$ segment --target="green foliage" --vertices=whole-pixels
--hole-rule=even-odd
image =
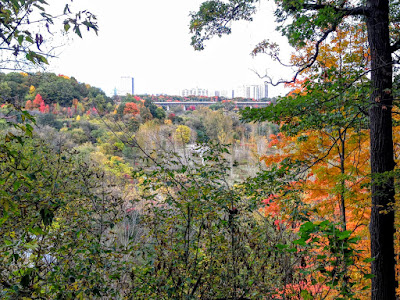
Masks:
[[[241,184],[230,184],[227,176],[230,172],[227,148],[218,144],[201,145],[189,153],[167,151],[163,148],[156,148],[154,152],[146,153],[136,142],[128,143],[122,133],[113,134],[104,132],[98,123],[83,121],[72,123],[72,127],[65,132],[44,132],[41,139],[29,124],[9,123],[20,130],[6,136],[1,148],[2,213],[0,217],[0,241],[3,246],[0,256],[1,278],[1,297],[7,299],[40,297],[45,299],[112,298],[164,299],[275,298],[282,294],[288,298],[301,295],[306,298],[315,296],[306,285],[300,291],[292,287],[305,282],[311,286],[319,265],[326,262],[318,259],[319,249],[330,256],[333,265],[337,256],[339,262],[351,262],[354,257],[351,247],[354,239],[327,226],[304,224],[298,234],[292,231],[293,223],[265,214],[261,200],[272,193],[287,190],[286,184],[295,178],[295,165],[272,169],[256,178]],[[100,135],[99,148],[87,143],[70,149],[67,137],[72,135],[78,144],[97,131]],[[326,269],[323,283],[337,281],[341,283],[344,277]],[[134,169],[114,152],[122,152],[141,164]],[[10,111],[24,120],[34,120],[28,113]],[[314,257],[312,268],[301,268],[301,262]],[[298,209],[291,218],[297,222],[306,214],[300,214]],[[307,235],[319,235],[321,240],[308,241]],[[321,248],[325,238],[335,247]],[[291,189],[292,199],[298,199],[299,191]],[[105,144],[111,149],[105,153],[99,151]],[[143,124],[154,130],[156,122]]]
[[[147,299],[161,298],[170,299],[189,299],[204,298],[209,299],[230,298],[234,299],[266,297],[277,295],[285,277],[293,270],[291,266],[296,260],[296,253],[280,251],[276,246],[277,241],[284,244],[290,241],[291,235],[277,232],[271,220],[262,216],[255,207],[250,206],[240,187],[230,186],[224,178],[229,170],[228,163],[223,156],[227,153],[227,149],[218,145],[208,145],[204,155],[204,163],[196,156],[186,158],[176,153],[159,153],[155,156],[159,159],[149,161],[154,167],[154,171],[144,170],[135,175],[140,183],[141,197],[146,205],[143,213],[142,226],[149,229],[145,239],[147,243],[136,246],[142,262],[135,268],[132,291],[129,296]]]
[[[140,115],[144,122],[151,120],[153,117],[153,115],[151,113],[149,108],[145,106],[144,106],[140,108]]]
[[[364,264],[361,260],[361,250],[356,250],[356,246],[359,241],[358,237],[353,236],[353,232],[348,230],[343,231],[340,224],[335,224],[327,220],[320,222],[306,222],[299,227],[300,238],[293,243],[297,245],[304,251],[309,254],[314,253],[314,265],[310,268],[305,268],[303,273],[312,275],[316,271],[320,273],[315,280],[319,282],[324,282],[330,288],[339,292],[335,299],[360,299],[353,287],[360,282],[352,280],[349,274],[349,269],[354,267],[356,263],[359,265]],[[364,274],[364,278],[369,279],[372,274]]]
[[[165,118],[166,116],[164,109],[157,107],[150,99],[146,99],[144,103],[144,105],[149,111],[152,116],[153,117],[161,120]]]
[[[137,118],[133,118],[131,117],[126,120],[124,120],[124,124],[129,132],[133,133],[138,131],[139,127],[140,127],[140,123]]]
[[[61,77],[57,76],[54,74],[46,74],[44,79],[37,88],[36,92],[42,96],[46,103],[51,103],[58,102],[62,106],[71,106],[74,98],[80,99],[81,97],[79,91],[75,87],[71,80]]]
[[[12,103],[24,106],[24,101],[35,96],[40,93],[46,104],[53,104],[57,103],[62,106],[67,107],[71,107],[74,99],[82,100],[85,106],[96,107],[102,111],[106,110],[108,103],[112,103],[111,98],[107,97],[105,93],[99,89],[94,87],[88,87],[83,83],[79,83],[74,77],[70,78],[52,73],[37,73],[33,74],[17,73],[12,72],[6,74],[0,73],[0,91],[3,91],[2,96],[1,103]],[[30,92],[30,86],[36,87],[32,95]]]
[[[82,26],[97,33],[98,29],[95,16],[88,11],[78,12],[73,14],[71,10],[71,4],[66,3],[64,11],[59,15],[53,15],[46,11],[49,4],[43,0],[34,0],[30,1],[20,0],[1,0],[0,21],[0,29],[2,33],[0,38],[2,46],[2,52],[6,55],[3,59],[7,65],[0,67],[10,69],[10,65],[14,60],[17,64],[20,60],[27,61],[33,64],[48,64],[48,55],[45,50],[49,38],[44,32],[49,31],[54,25],[54,19],[61,18],[64,25],[64,32],[66,32],[71,28],[78,36],[82,37],[80,30]],[[39,24],[39,26],[32,26],[31,24]],[[40,30],[45,27],[47,31]]]
[[[0,169],[2,188],[1,194],[0,239],[1,248],[0,261],[1,274],[0,295],[2,299],[28,298],[59,299],[72,299],[86,297],[97,297],[104,295],[116,298],[121,287],[118,283],[119,273],[129,262],[121,261],[121,256],[124,250],[119,242],[117,233],[112,231],[124,214],[122,207],[123,201],[113,187],[124,182],[98,168],[91,162],[80,159],[76,151],[65,148],[61,142],[63,138],[58,138],[59,143],[51,145],[32,133],[32,127],[29,123],[12,124],[14,128],[18,128],[18,132],[10,131],[3,133],[0,156],[1,160]],[[22,110],[21,115],[22,119],[34,121],[30,115]]]
[[[122,103],[118,105],[117,111],[117,115],[121,118],[122,118],[124,110],[125,110],[125,103]]]
[[[277,124],[284,123],[281,130],[290,135],[294,135],[311,129],[316,130],[329,130],[334,131],[345,128],[356,128],[356,130],[360,130],[368,128],[368,119],[364,113],[367,109],[368,104],[365,101],[369,90],[367,85],[358,85],[348,86],[348,82],[354,81],[356,78],[360,78],[361,71],[354,69],[354,73],[344,74],[341,73],[340,79],[335,81],[317,82],[318,76],[312,77],[304,83],[302,93],[285,97],[280,97],[275,105],[260,109],[253,109],[247,108],[241,111],[242,120],[247,121],[269,121]],[[338,70],[332,68],[330,76],[334,77],[338,75]]]
[[[164,109],[159,107],[157,107],[156,111],[155,109],[155,113],[154,117],[158,119],[162,120],[166,118],[166,113]]]
[[[53,114],[41,114],[37,116],[37,124],[41,126],[49,126],[59,130],[60,129],[64,126],[60,120],[57,120],[56,116]]]
[[[225,34],[230,34],[231,30],[229,26],[229,21],[236,20],[252,20],[251,16],[255,11],[255,0],[243,0],[241,1],[231,0],[227,2],[217,1],[206,1],[201,4],[198,12],[191,14],[190,30],[193,34],[191,43],[195,50],[204,50],[204,42],[214,36],[220,37]]]

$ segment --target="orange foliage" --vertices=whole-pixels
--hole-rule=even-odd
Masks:
[[[33,104],[31,100],[27,100],[26,104],[25,105],[25,109],[28,110],[32,110],[33,108]]]
[[[60,74],[57,76],[65,79],[69,79],[71,78],[67,76],[62,74]]]
[[[126,103],[125,106],[123,113],[124,115],[129,114],[136,115],[140,113],[140,111],[136,103],[130,102],[128,103]]]
[[[288,194],[287,190],[296,188],[301,193],[300,198],[306,207],[318,213],[310,216],[312,222],[326,220],[342,224],[345,216],[345,227],[355,235],[361,237],[356,250],[363,250],[361,260],[354,263],[358,266],[350,266],[348,272],[353,282],[359,283],[353,289],[361,291],[357,296],[362,299],[365,294],[360,290],[366,283],[362,273],[369,273],[369,266],[362,260],[370,256],[370,247],[368,226],[370,213],[370,192],[367,187],[370,181],[369,148],[369,136],[367,130],[357,132],[349,128],[339,128],[334,130],[330,129],[310,130],[294,136],[270,135],[268,146],[272,149],[274,154],[261,157],[262,161],[269,167],[287,160],[307,162],[302,174],[298,182],[290,184],[287,189],[264,200],[265,207],[262,212],[276,219],[275,225],[278,229],[286,224],[293,228],[294,224],[289,223],[286,214],[290,213],[291,207],[286,206]],[[303,78],[286,86],[293,88],[288,96],[304,95],[308,92],[305,87],[309,76],[321,74],[320,78],[326,81],[337,80],[326,69],[337,68],[344,74],[351,71],[355,64],[363,63],[366,67],[370,58],[366,47],[367,39],[361,26],[353,26],[346,31],[339,29],[330,42],[322,45],[317,62],[313,68],[303,71]],[[303,51],[292,56],[292,63],[299,65],[307,63],[314,53],[315,44],[308,44]],[[305,283],[306,289],[310,294],[315,295],[316,290],[322,286]],[[305,288],[288,284],[287,288],[295,292]],[[343,217],[342,204],[343,202],[345,214]],[[398,248],[400,252],[400,242]]]

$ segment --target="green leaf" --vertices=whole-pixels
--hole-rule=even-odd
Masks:
[[[304,223],[302,226],[301,224],[300,231],[305,232],[309,232],[313,230],[314,230],[315,226],[312,222],[308,222]]]
[[[7,212],[8,211],[5,211],[3,216],[4,217],[0,218],[0,226],[1,226],[8,220],[9,216]]]
[[[45,56],[40,56],[41,63],[42,62],[45,64],[49,64],[47,58],[43,57]]]
[[[74,29],[75,33],[81,38],[82,38],[82,36],[79,26],[75,26]]]
[[[343,240],[348,238],[348,236],[349,238],[352,232],[348,230],[346,231],[344,231],[339,234],[339,240]]]
[[[282,250],[288,247],[287,245],[279,244],[277,244],[276,247],[281,250]]]
[[[310,292],[306,290],[302,290],[301,293],[301,295],[302,299],[309,300],[313,299],[313,297],[310,293]]]
[[[31,241],[31,242],[24,244],[24,247],[28,249],[34,250],[38,248],[38,244],[37,241]]]
[[[64,25],[64,29],[67,33],[70,28],[71,27],[69,23],[65,23]]]
[[[35,228],[30,228],[29,231],[30,232],[35,235],[37,236],[41,235],[45,235],[47,233],[45,232],[40,228],[38,227],[33,227]]]
[[[18,180],[14,182],[13,186],[14,192],[18,190],[22,183],[22,181],[20,180]]]
[[[22,44],[24,40],[24,36],[23,35],[19,35],[18,38],[18,44],[21,45],[22,45]]]
[[[369,263],[375,260],[375,258],[367,258],[363,260],[364,262]]]
[[[33,44],[34,42],[30,35],[27,35],[25,38],[25,40]]]
[[[302,239],[295,240],[293,243],[293,244],[303,246],[307,245],[306,244],[305,239],[301,238]]]

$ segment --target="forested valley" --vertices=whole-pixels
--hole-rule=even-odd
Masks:
[[[291,92],[271,100],[268,107],[238,109],[235,101],[251,102],[255,99],[228,99],[219,97],[131,94],[110,97],[101,89],[65,75],[27,69],[48,64],[53,55],[45,49],[59,18],[64,35],[70,32],[81,38],[83,29],[95,34],[99,30],[95,15],[86,10],[74,12],[68,3],[60,16],[48,13],[49,4],[42,0],[3,0],[0,6],[0,150],[0,299],[352,299],[397,299],[400,250],[398,200],[400,137],[398,52],[400,48],[398,2],[371,0],[358,3],[331,1],[276,1],[277,30],[287,37],[293,49],[289,64],[281,60],[279,45],[266,39],[255,46],[252,56],[263,55],[294,70],[292,79],[275,81],[267,74],[263,77],[269,85],[285,85]],[[197,12],[191,12],[190,28],[194,50],[203,50],[209,39],[231,33],[231,22],[241,20],[250,21],[257,8],[255,0],[204,1]],[[43,24],[44,32],[31,24]],[[209,104],[184,105],[192,101]],[[179,104],[159,106],[160,102]],[[31,23],[37,13],[41,19]]]

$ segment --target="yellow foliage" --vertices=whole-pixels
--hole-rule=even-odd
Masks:
[[[190,140],[191,134],[191,130],[188,126],[184,125],[179,125],[176,130],[175,135],[176,140],[179,142],[183,144],[187,144]]]

